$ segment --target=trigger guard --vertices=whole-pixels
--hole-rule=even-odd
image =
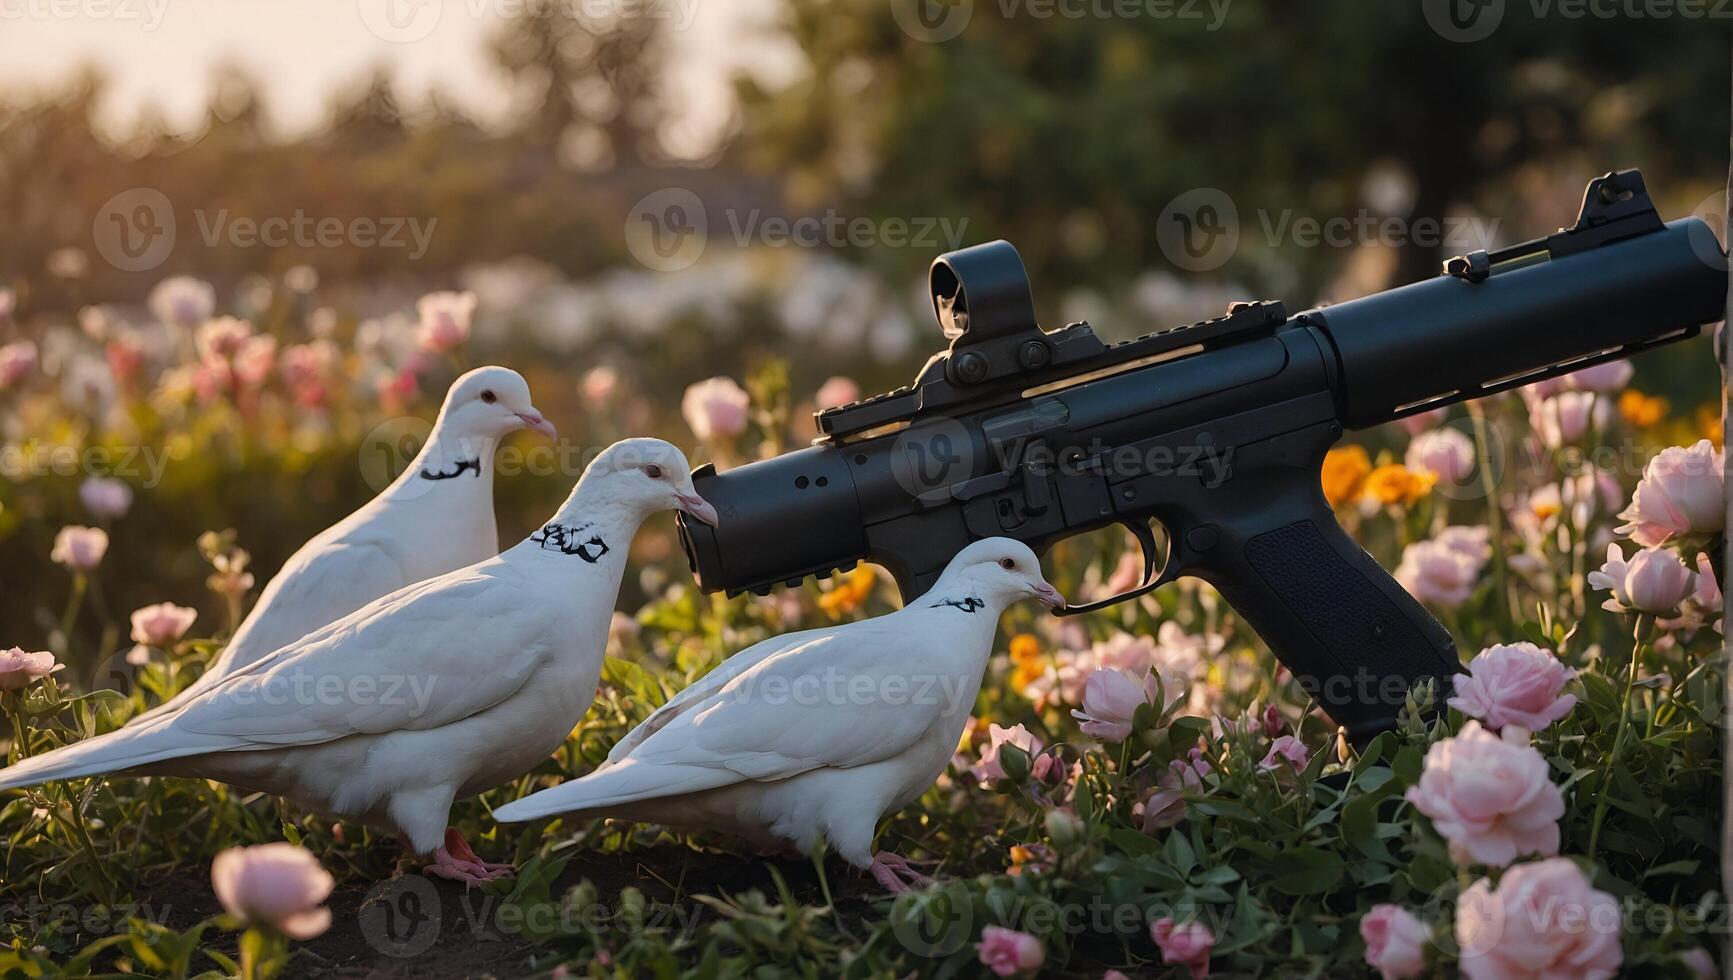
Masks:
[[[1079,605],[1070,605],[1051,611],[1054,616],[1071,616],[1099,610],[1143,595],[1176,579],[1182,563],[1176,560],[1175,550],[1177,537],[1169,535],[1169,544],[1160,571],[1156,572],[1155,557],[1157,546],[1154,534],[1147,521],[1120,520],[1116,522],[1130,533],[1138,542],[1144,558],[1143,581],[1138,585],[1118,595]]]

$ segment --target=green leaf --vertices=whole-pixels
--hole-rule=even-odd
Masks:
[[[1271,881],[1271,887],[1285,894],[1297,896],[1327,893],[1340,881],[1345,871],[1345,866],[1339,855],[1309,846],[1291,848],[1278,852],[1275,858],[1277,877]]]

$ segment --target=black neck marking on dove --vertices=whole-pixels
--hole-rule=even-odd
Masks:
[[[959,599],[943,599],[933,604],[930,608],[938,608],[942,606],[951,606],[971,615],[986,604],[979,597],[969,596]]]
[[[427,480],[434,481],[453,479],[468,471],[478,478],[481,474],[480,459],[478,457],[466,460],[458,460],[454,468],[446,472],[436,472],[425,468],[420,471],[420,477]]]
[[[555,550],[566,555],[576,555],[592,565],[611,550],[599,535],[593,535],[580,542],[579,535],[591,527],[591,523],[572,525],[550,523],[531,536],[529,540],[538,544],[544,550]]]

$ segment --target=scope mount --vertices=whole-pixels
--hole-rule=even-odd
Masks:
[[[1163,330],[1111,345],[1102,342],[1087,321],[1046,332],[1036,323],[1029,280],[1020,256],[1010,242],[999,240],[941,254],[929,268],[929,288],[934,314],[950,345],[930,358],[911,385],[853,403],[814,413],[821,442],[874,434],[885,427],[995,396],[1011,397],[1030,387],[1179,350],[1269,332],[1288,320],[1284,305],[1275,301],[1234,303],[1224,316]]]

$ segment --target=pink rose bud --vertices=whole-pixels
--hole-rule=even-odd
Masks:
[[[1562,718],[1571,711],[1577,700],[1574,695],[1563,693],[1563,687],[1575,677],[1575,671],[1564,666],[1552,653],[1528,642],[1491,646],[1480,652],[1468,665],[1468,673],[1455,679],[1455,694],[1447,703],[1465,715],[1481,720],[1488,729],[1499,730],[1508,725],[1516,725],[1531,732],[1539,730]]]
[[[1724,528],[1724,454],[1705,439],[1688,448],[1669,447],[1649,461],[1628,506],[1617,516],[1626,523],[1615,529],[1645,547],[1660,546],[1676,536],[1688,534],[1711,534]]]
[[[476,294],[469,292],[439,292],[422,296],[417,305],[419,317],[417,340],[423,350],[438,353],[449,352],[463,345],[470,336],[472,319],[477,303]]]
[[[1274,738],[1281,736],[1286,728],[1286,722],[1276,705],[1272,703],[1266,706],[1260,718],[1260,727],[1265,737]],[[1198,749],[1191,750],[1196,753]]]
[[[1072,716],[1080,721],[1080,728],[1084,734],[1108,742],[1122,742],[1132,734],[1134,713],[1141,705],[1152,702],[1156,696],[1156,683],[1152,672],[1146,669],[1141,680],[1129,671],[1100,667],[1090,675],[1085,685],[1082,710],[1073,709]]]
[[[1442,483],[1449,485],[1462,485],[1472,475],[1476,461],[1474,445],[1468,437],[1454,428],[1439,428],[1420,434],[1411,442],[1403,459],[1408,469],[1430,472]]]
[[[1591,427],[1604,432],[1611,415],[1610,401],[1605,397],[1588,391],[1568,390],[1530,404],[1530,425],[1548,448],[1557,449],[1579,442],[1587,435]]]
[[[106,477],[90,476],[79,487],[79,498],[84,507],[100,520],[111,520],[124,516],[133,501],[133,491],[124,481]]]
[[[1447,544],[1437,540],[1425,540],[1406,545],[1394,576],[1414,597],[1424,603],[1443,608],[1453,608],[1465,602],[1479,581],[1480,563]]]
[[[1170,828],[1183,821],[1186,814],[1186,805],[1182,793],[1174,789],[1158,789],[1141,802],[1134,806],[1134,816],[1140,817],[1142,831],[1146,834],[1153,834],[1158,830]]]
[[[1504,873],[1495,891],[1484,877],[1464,892],[1457,901],[1454,926],[1461,975],[1468,980],[1504,980],[1535,977],[1612,978],[1622,965],[1621,935],[1623,924],[1619,902],[1610,894],[1596,890],[1575,863],[1562,857],[1514,866]]]
[[[1610,610],[1663,614],[1673,611],[1692,592],[1695,585],[1694,577],[1675,553],[1669,550],[1651,547],[1642,549],[1629,559],[1621,559],[1616,545],[1609,544],[1607,561],[1599,571],[1589,573],[1588,581],[1591,586],[1611,590],[1614,596],[1603,605]]]
[[[998,761],[1000,747],[1008,743],[1020,748],[1033,758],[1039,756],[1044,747],[1043,741],[1031,733],[1021,724],[1008,728],[990,723],[988,731],[988,741],[981,747],[980,760],[970,771],[984,786],[1006,776]]]
[[[746,429],[750,399],[748,393],[728,377],[715,377],[690,385],[682,398],[681,409],[688,426],[700,440],[736,437]]]
[[[217,897],[227,912],[245,921],[263,923],[294,939],[307,940],[322,934],[330,925],[331,911],[321,905],[334,888],[334,879],[309,851],[284,841],[229,849],[218,854],[212,863],[212,884]]]
[[[1627,385],[1634,373],[1634,366],[1627,360],[1616,360],[1580,370],[1566,376],[1561,380],[1568,386],[1579,390],[1594,391],[1605,393],[1617,393]]]
[[[89,572],[99,565],[106,552],[109,541],[107,533],[103,529],[76,525],[69,525],[61,528],[56,537],[51,552],[51,559],[77,572]]]
[[[1429,937],[1427,927],[1410,912],[1395,904],[1378,904],[1360,919],[1360,933],[1366,945],[1365,959],[1369,966],[1378,971],[1384,980],[1403,980],[1421,975],[1426,963],[1425,947]]]
[[[0,690],[17,690],[62,669],[65,665],[57,663],[52,653],[46,651],[28,652],[16,647],[0,651]]]
[[[1187,966],[1193,980],[1200,980],[1208,975],[1208,960],[1215,941],[1214,933],[1207,925],[1196,921],[1178,924],[1170,917],[1164,917],[1152,922],[1150,929],[1151,936],[1161,950],[1164,964]]]
[[[1565,811],[1561,793],[1551,781],[1547,760],[1529,744],[1529,732],[1514,725],[1504,728],[1502,739],[1471,719],[1456,736],[1435,743],[1428,749],[1419,783],[1407,790],[1406,797],[1449,843],[1451,855],[1457,863],[1504,867],[1523,854],[1556,855],[1560,836],[1558,821]]]
[[[168,601],[136,609],[131,615],[131,638],[135,643],[166,648],[181,639],[196,619],[197,613],[194,608],[178,606]]]
[[[859,386],[851,379],[841,376],[834,376],[827,380],[816,392],[814,402],[817,409],[825,409],[853,403],[860,400],[861,394]]]
[[[982,937],[977,946],[979,960],[1001,978],[1037,971],[1044,962],[1044,949],[1039,940],[1026,933],[997,926],[985,926],[982,931]]]

